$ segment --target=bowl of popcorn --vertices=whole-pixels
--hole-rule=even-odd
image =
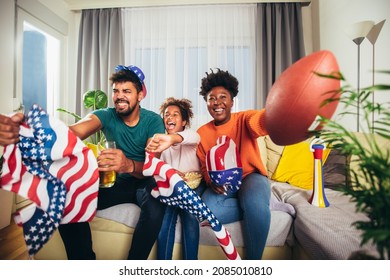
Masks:
[[[185,173],[185,174],[184,178],[187,185],[192,189],[196,189],[199,185],[201,181],[202,177],[201,173],[193,171],[194,172],[189,172]]]

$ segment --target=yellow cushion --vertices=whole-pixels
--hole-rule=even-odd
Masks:
[[[304,189],[311,190],[313,185],[314,159],[313,154],[310,150],[310,140],[305,141],[292,145],[285,146],[283,151],[282,156],[276,169],[272,177],[273,181],[285,182],[290,184]],[[330,149],[325,149],[323,152],[323,158],[322,160],[324,164],[330,152]]]

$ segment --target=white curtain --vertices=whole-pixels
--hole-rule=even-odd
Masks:
[[[122,14],[124,49],[124,65],[134,64],[143,70],[146,77],[145,81],[148,93],[145,99],[140,103],[143,107],[157,112],[164,99],[171,96],[190,99],[193,103],[194,119],[191,127],[195,129],[211,119],[207,110],[205,101],[199,94],[201,80],[211,68],[219,68],[230,72],[239,79],[239,93],[235,100],[234,111],[254,109],[257,103],[256,96],[256,4],[233,5],[183,6],[145,8],[128,8],[122,9]]]

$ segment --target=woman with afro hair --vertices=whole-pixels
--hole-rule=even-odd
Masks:
[[[262,258],[270,226],[270,187],[267,176],[267,171],[261,159],[257,138],[268,134],[264,125],[264,110],[250,110],[232,113],[234,99],[237,95],[239,82],[234,76],[227,71],[216,69],[201,80],[201,87],[200,94],[206,102],[208,111],[213,120],[200,127],[197,131],[201,139],[197,151],[197,155],[200,161],[202,173],[207,185],[201,198],[222,224],[226,224],[242,220],[245,246],[245,259],[258,260]],[[241,186],[237,192],[228,192],[212,183],[206,167],[206,154],[215,145],[219,136],[227,136],[235,142],[241,158],[243,174]]]

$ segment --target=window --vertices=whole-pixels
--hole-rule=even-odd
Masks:
[[[52,116],[58,106],[61,89],[61,82],[60,78],[61,68],[61,45],[63,45],[64,38],[52,28],[38,20],[18,7],[17,12],[17,24],[16,28],[17,36],[16,65],[16,80],[14,102],[14,108],[19,108],[22,104],[26,113],[30,110],[31,106],[35,103],[39,105]],[[20,195],[15,195],[15,205],[16,209],[22,208],[31,202]]]
[[[233,111],[239,111],[247,109],[255,109],[256,99],[255,91],[256,81],[255,77],[256,65],[255,26],[256,5],[250,4],[236,5],[186,6],[123,9],[123,26],[125,50],[125,65],[133,64],[139,66],[144,72],[146,77],[145,82],[148,89],[148,95],[141,103],[143,107],[158,112],[160,106],[165,98],[173,96],[177,98],[186,98],[192,101],[194,116],[191,127],[195,130],[201,125],[211,120],[204,101],[199,94],[201,80],[212,67],[230,71],[239,81],[239,94],[235,99]]]
[[[22,10],[18,8],[17,35],[17,40],[18,44],[16,66],[17,71],[16,80],[16,99],[24,105],[27,112],[35,102],[49,113],[53,115],[58,105],[61,85],[60,80],[61,43],[64,38],[53,29]]]

